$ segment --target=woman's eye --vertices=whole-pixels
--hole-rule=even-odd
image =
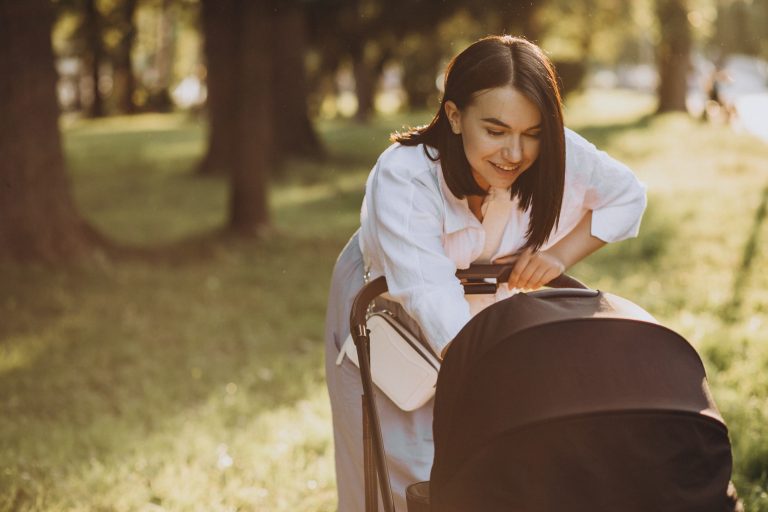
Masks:
[[[527,136],[534,139],[539,139],[541,135],[541,133],[539,132],[535,132],[533,133],[527,133],[526,136]]]
[[[492,136],[499,136],[503,134],[503,132],[489,129],[486,129],[487,133]]]

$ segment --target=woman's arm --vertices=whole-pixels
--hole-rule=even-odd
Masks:
[[[382,272],[386,277],[389,293],[419,325],[428,342],[438,354],[472,316],[461,285],[455,275],[456,265],[445,252],[442,240],[444,234],[443,201],[421,147],[393,147],[386,151],[379,160],[366,185],[366,193],[361,218],[362,225],[361,236],[364,240],[364,256],[374,273]]]
[[[574,228],[554,244],[546,249],[538,252],[526,251],[496,260],[500,263],[516,262],[508,284],[512,287],[530,289],[542,286],[582,259],[607,243],[619,241],[637,235],[646,202],[645,186],[639,182],[630,169],[593,145],[571,130],[566,130],[566,180],[571,186],[566,185],[566,194],[584,194],[576,203],[582,205],[587,211]]]
[[[532,289],[539,288],[563,273],[563,272],[607,243],[591,234],[592,214],[591,209],[582,218],[573,230],[552,246],[545,250],[539,251],[526,250],[518,254],[497,259],[494,263],[514,263],[513,270],[510,275],[508,283],[510,287],[522,289]]]

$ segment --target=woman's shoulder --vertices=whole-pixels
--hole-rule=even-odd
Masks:
[[[589,155],[597,152],[596,146],[585,138],[572,129],[566,127],[564,130],[565,134],[566,152],[566,158],[568,158],[570,152],[572,156],[576,156],[580,157]]]
[[[571,186],[579,184],[592,186],[605,187],[617,183],[624,183],[632,180],[637,181],[631,169],[625,164],[614,158],[574,131],[566,128],[565,132],[566,138],[566,184]]]
[[[391,187],[414,187],[425,192],[429,195],[436,195],[440,193],[439,175],[440,171],[439,162],[430,157],[435,154],[433,149],[422,144],[411,146],[394,143],[381,154],[368,180],[369,186],[367,192],[372,194],[375,190],[380,193],[395,190]],[[429,156],[425,151],[425,146],[429,151]]]
[[[610,159],[606,153],[600,150],[592,143],[585,138],[569,128],[565,128],[566,155],[566,175],[571,175],[572,178],[578,176],[584,176],[588,177],[596,167],[607,165]]]
[[[395,142],[386,149],[380,156],[377,163],[377,167],[387,172],[394,172],[412,178],[427,172],[433,172],[436,164],[426,153],[424,144],[420,144],[412,146],[408,146]],[[430,150],[429,155],[435,154],[433,150]]]

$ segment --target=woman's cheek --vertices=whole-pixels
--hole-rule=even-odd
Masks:
[[[528,160],[532,163],[538,158],[540,151],[540,141],[536,140],[535,142],[530,145]]]

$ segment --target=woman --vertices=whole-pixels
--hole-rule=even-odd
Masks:
[[[333,416],[340,512],[364,510],[361,417],[361,385],[358,369],[348,360],[335,364],[340,348],[348,334],[351,300],[362,285],[366,270],[372,278],[385,274],[390,294],[417,323],[427,341],[438,354],[445,355],[453,338],[475,312],[518,291],[540,287],[604,244],[636,236],[646,203],[645,190],[629,169],[563,126],[560,96],[551,63],[538,47],[523,39],[506,36],[481,39],[455,57],[446,70],[444,98],[430,125],[393,135],[394,144],[381,155],[367,181],[360,228],[343,250],[334,269],[326,324],[326,371]],[[432,400],[418,410],[405,413],[379,392],[377,402],[397,510],[405,510],[405,486],[428,479],[433,456],[432,431]],[[473,263],[515,263],[507,285],[502,285],[495,296],[465,296],[454,272]]]

